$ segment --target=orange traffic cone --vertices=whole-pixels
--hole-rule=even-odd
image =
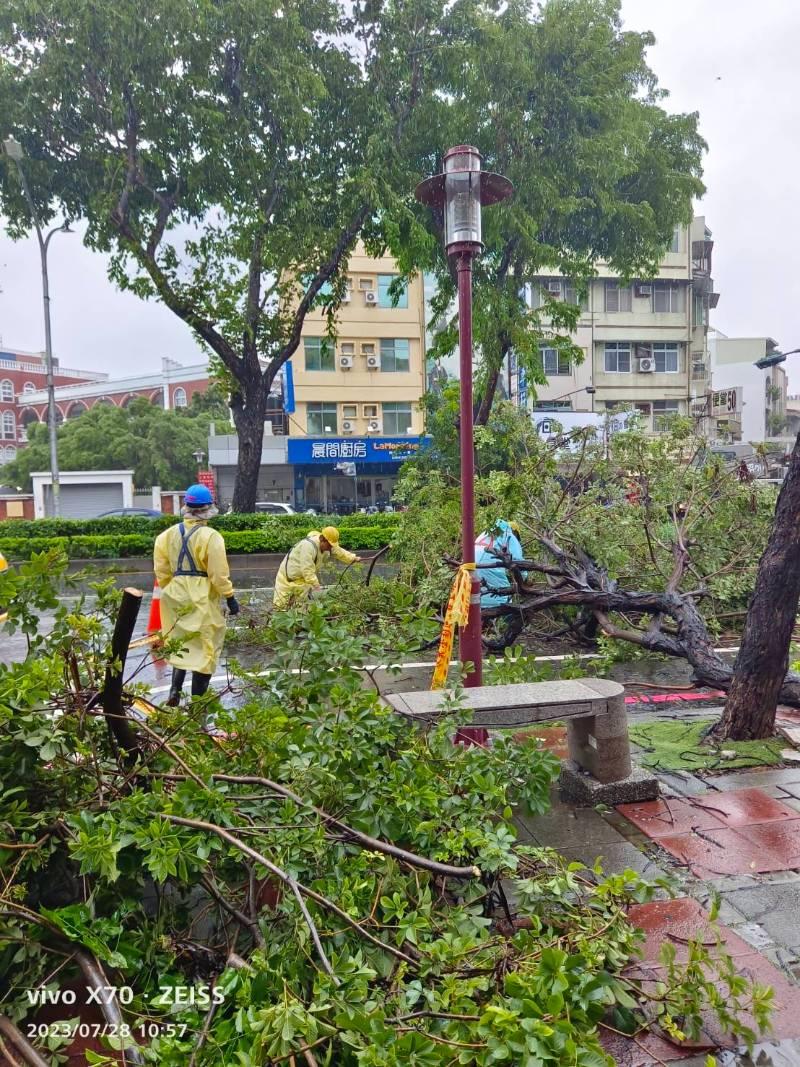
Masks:
[[[160,607],[161,591],[157,580],[154,580],[154,585],[147,628],[147,632],[152,648],[152,656],[155,663],[159,664],[163,662],[159,653],[163,645],[163,639],[161,633],[162,624]]]
[[[161,590],[157,580],[155,580],[147,629],[147,633],[150,634],[161,631],[161,615],[160,608]]]

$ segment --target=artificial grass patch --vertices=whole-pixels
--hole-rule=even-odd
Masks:
[[[786,740],[779,738],[757,741],[702,742],[706,732],[716,720],[709,719],[689,722],[671,721],[657,721],[629,726],[629,738],[642,750],[636,761],[652,769],[684,771],[737,769],[779,765],[783,763],[780,751],[786,747]],[[722,756],[723,751],[737,753],[732,757]]]

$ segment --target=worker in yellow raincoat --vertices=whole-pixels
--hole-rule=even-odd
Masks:
[[[182,522],[163,531],[156,540],[154,548],[154,566],[156,578],[162,590],[161,599],[162,635],[168,640],[180,640],[182,645],[179,651],[167,658],[174,670],[167,705],[178,707],[187,671],[192,670],[191,694],[198,697],[206,692],[219,659],[225,637],[225,621],[220,602],[224,599],[231,615],[240,613],[230,576],[224,541],[220,533],[206,524],[218,513],[209,489],[202,485],[193,485],[185,492]]]
[[[283,559],[277,573],[273,601],[274,608],[281,610],[296,605],[306,599],[312,592],[321,588],[319,573],[327,555],[345,564],[361,562],[360,557],[342,548],[338,529],[329,525],[321,531],[312,531],[295,545]]]
[[[8,569],[8,565],[6,560],[2,553],[0,553],[0,574]],[[7,618],[7,614],[6,610],[0,602],[0,625]]]

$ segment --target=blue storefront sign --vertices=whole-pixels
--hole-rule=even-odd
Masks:
[[[288,438],[288,463],[295,465],[320,464],[334,464],[341,460],[372,464],[401,463],[416,456],[430,439],[416,436],[412,437],[322,438]]]

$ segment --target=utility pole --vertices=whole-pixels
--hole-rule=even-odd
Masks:
[[[57,418],[54,387],[49,285],[47,263],[47,255],[50,241],[54,234],[60,232],[68,233],[72,232],[67,221],[49,231],[45,237],[42,232],[35,206],[22,165],[24,154],[22,147],[12,135],[3,142],[5,154],[15,164],[23,192],[29,208],[36,233],[40,252],[44,314],[46,363],[46,385],[48,397],[48,423],[53,515],[58,518],[61,514],[60,501],[60,480],[57,450]]]

